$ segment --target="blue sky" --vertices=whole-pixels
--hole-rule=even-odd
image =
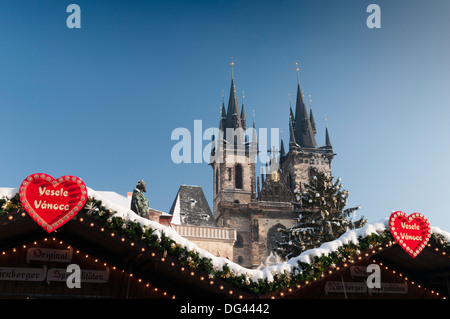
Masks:
[[[212,207],[212,170],[207,164],[174,164],[169,156],[176,142],[170,139],[173,129],[185,127],[193,131],[194,120],[202,120],[204,128],[218,125],[222,89],[228,97],[230,86],[230,58],[235,57],[234,75],[239,98],[244,89],[247,120],[254,109],[257,127],[281,129],[288,133],[289,95],[295,96],[296,84],[295,61],[300,64],[300,82],[305,95],[311,94],[313,111],[318,126],[317,143],[324,144],[325,115],[336,156],[332,164],[333,176],[341,177],[344,188],[350,191],[349,205],[361,205],[361,213],[372,222],[388,217],[393,210],[402,210],[409,214],[417,211],[427,216],[431,224],[450,232],[450,214],[446,198],[450,195],[449,143],[450,133],[450,39],[450,2],[444,0],[348,1],[71,1],[1,1],[0,6],[0,128],[2,151],[0,158],[0,187],[16,187],[31,173],[44,172],[56,177],[66,174],[78,175],[92,189],[115,191],[122,194],[132,190],[140,178],[150,184],[147,195],[153,208],[169,211],[180,184],[201,185]],[[366,8],[372,2],[381,7],[381,29],[368,29]],[[66,8],[73,2],[81,7],[81,29],[68,29]]]

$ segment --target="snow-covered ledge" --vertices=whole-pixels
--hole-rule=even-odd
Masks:
[[[151,227],[160,238],[163,233],[169,238],[188,250],[197,252],[201,258],[206,258],[210,259],[214,268],[222,270],[225,265],[237,276],[242,275],[246,276],[251,281],[256,282],[260,279],[270,282],[274,280],[274,274],[291,273],[298,267],[298,262],[308,263],[312,262],[311,258],[318,256],[327,255],[335,251],[341,247],[350,243],[357,244],[360,238],[364,238],[372,234],[379,234],[388,229],[388,217],[376,223],[366,225],[358,229],[348,231],[337,239],[323,244],[320,247],[308,250],[298,256],[279,264],[267,267],[261,270],[249,269],[241,266],[223,257],[218,257],[203,249],[180,235],[173,229],[153,221],[141,217],[136,214],[130,209],[110,200],[99,192],[88,187],[88,195],[93,198],[101,201],[103,206],[112,211],[117,212],[111,217],[119,217],[126,221],[133,221],[138,223],[144,228]],[[6,197],[11,198],[18,192],[18,188],[0,188],[0,198]],[[431,227],[432,233],[442,235],[446,241],[450,241],[450,233],[444,231],[437,227]]]

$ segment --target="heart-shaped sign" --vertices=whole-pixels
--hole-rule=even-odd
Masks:
[[[408,216],[404,212],[396,211],[391,214],[389,221],[390,232],[396,241],[411,257],[415,258],[426,246],[431,235],[431,230],[430,225],[426,217],[419,213],[414,213]]]
[[[64,224],[76,215],[83,207],[87,199],[87,189],[83,181],[77,177],[68,175],[55,179],[51,176],[43,173],[37,173],[29,176],[23,181],[19,189],[19,196],[22,205],[29,215],[44,229],[50,233]]]

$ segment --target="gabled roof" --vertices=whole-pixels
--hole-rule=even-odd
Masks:
[[[201,186],[185,185],[181,185],[178,191],[169,213],[173,215],[172,223],[181,225],[204,226],[216,227],[217,225]]]
[[[99,194],[88,188],[89,202],[76,217],[65,224],[50,235],[40,228],[17,203],[13,203],[12,208],[0,208],[0,250],[3,251],[24,243],[50,236],[54,236],[95,256],[104,261],[124,269],[132,264],[134,274],[162,288],[178,297],[231,298],[334,298],[326,294],[327,281],[337,282],[349,276],[350,267],[375,263],[382,267],[383,272],[400,277],[400,281],[407,281],[408,289],[413,294],[405,296],[411,298],[450,298],[446,278],[450,270],[450,234],[436,227],[431,227],[432,235],[428,244],[416,258],[411,258],[392,238],[388,229],[388,219],[347,232],[337,239],[323,244],[317,248],[308,250],[300,255],[285,262],[259,270],[245,268],[225,258],[215,256],[182,237],[172,229],[136,215],[133,211],[106,200]],[[353,296],[349,293],[342,293],[335,298],[361,298],[361,295]],[[381,296],[368,293],[363,298],[370,298]],[[0,188],[0,199],[4,192]]]

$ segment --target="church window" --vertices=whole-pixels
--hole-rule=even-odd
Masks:
[[[242,248],[244,243],[243,244],[243,239],[241,235],[239,234],[237,234],[236,240],[234,244],[234,247],[237,248]]]
[[[228,168],[228,180],[231,181],[232,177],[232,173],[231,168]]]
[[[241,164],[237,164],[235,167],[235,188],[238,189],[242,189],[243,187],[243,181],[242,170],[242,166]]]

